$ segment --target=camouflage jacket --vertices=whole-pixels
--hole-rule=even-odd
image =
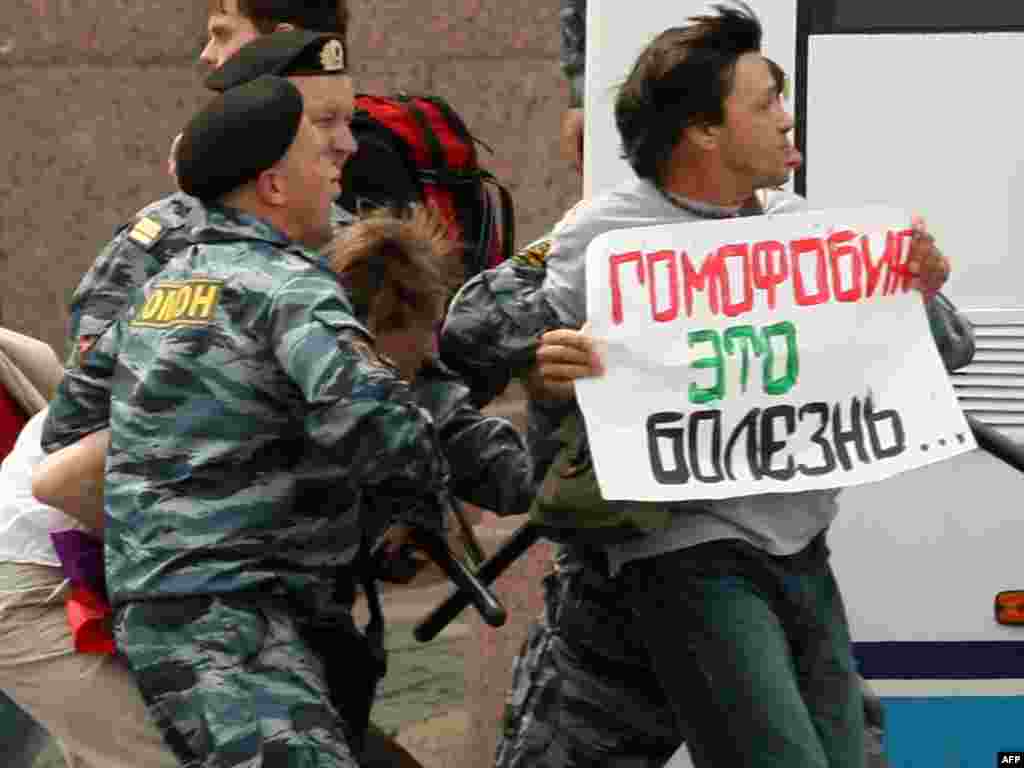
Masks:
[[[452,301],[442,329],[439,348],[442,360],[468,384],[474,402],[482,408],[504,390],[511,379],[524,375],[533,364],[540,337],[544,332],[561,326],[558,317],[543,298],[541,291],[544,275],[544,262],[550,246],[549,239],[542,239],[516,253],[513,257],[498,267],[481,272],[465,284]],[[561,444],[556,435],[560,423],[573,408],[571,404],[548,404],[530,400],[527,441],[534,463],[535,478],[539,482]]]
[[[452,371],[438,361],[432,361],[420,371],[413,385],[414,397],[431,415],[436,425],[443,450],[451,469],[450,492],[455,496],[502,515],[524,514],[531,504],[535,490],[531,460],[522,437],[511,423],[502,418],[482,414],[472,402],[470,388]]]
[[[134,303],[142,286],[162,269],[170,258],[194,242],[194,233],[202,228],[206,221],[205,210],[198,200],[181,192],[154,202],[137,212],[129,223],[118,229],[80,281],[72,297],[70,307],[69,340],[72,346],[71,364],[76,363],[80,339],[91,340],[101,335],[126,308]],[[334,211],[334,226],[342,226],[351,221],[351,215],[336,205]]]
[[[63,381],[44,430],[43,446],[51,452],[109,424],[112,431],[105,502],[107,578],[113,601],[258,589],[313,606],[329,600],[336,570],[353,562],[361,540],[357,514],[364,494],[380,498],[395,520],[442,529],[448,473],[431,420],[392,369],[378,361],[337,280],[320,256],[291,242],[264,222],[236,211],[209,208],[194,241],[145,286],[137,304],[115,322]],[[335,506],[298,502],[328,494]]]

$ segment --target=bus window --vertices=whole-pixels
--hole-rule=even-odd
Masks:
[[[931,0],[803,0],[811,6],[812,24],[811,34],[835,34],[901,32],[957,32],[1013,30],[1024,30],[1024,3],[1012,0],[953,0],[949,3]]]

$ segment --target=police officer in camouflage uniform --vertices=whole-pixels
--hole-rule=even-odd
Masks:
[[[663,766],[684,740],[643,648],[628,630],[632,619],[622,587],[609,577],[601,547],[568,540],[559,545],[553,570],[543,579],[544,609],[540,618],[532,624],[516,658],[496,755],[498,768],[580,768],[594,766],[653,768]],[[505,388],[511,378],[529,379],[540,335],[558,324],[539,296],[550,239],[545,238],[524,248],[507,263],[474,277],[457,295],[449,311],[441,341],[442,358],[469,382],[477,403],[488,402]],[[572,408],[533,398],[529,404],[528,442],[535,461],[535,476],[544,478],[559,447],[558,428]]]
[[[432,423],[391,368],[381,363],[336,278],[316,251],[331,237],[330,202],[338,194],[338,169],[304,109],[301,91],[285,79],[267,76],[226,91],[188,123],[179,152],[179,175],[184,191],[203,201],[207,220],[188,247],[147,284],[139,301],[101,337],[76,369],[69,371],[52,406],[42,441],[51,451],[111,424],[106,496],[107,585],[116,611],[116,638],[159,725],[184,766],[353,766],[350,728],[329,699],[322,660],[305,639],[303,627],[336,604],[337,572],[351,563],[359,547],[358,503],[365,493],[385,500],[390,520],[439,530],[443,526],[447,472]],[[335,509],[295,506],[297,496],[310,488],[334,493]],[[349,616],[338,615],[338,637],[358,636]],[[323,459],[315,465],[296,463],[316,449]],[[357,672],[368,660],[353,656],[350,667]]]

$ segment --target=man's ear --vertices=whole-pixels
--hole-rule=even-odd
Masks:
[[[287,204],[288,197],[285,176],[276,165],[275,166],[262,172],[255,181],[255,186],[260,198],[265,204],[275,207],[281,207]]]
[[[274,27],[274,32],[282,32],[293,31],[297,28],[293,24],[286,22],[280,22]]]
[[[722,127],[714,125],[703,123],[688,126],[684,131],[684,138],[696,148],[703,151],[712,151],[718,147]]]

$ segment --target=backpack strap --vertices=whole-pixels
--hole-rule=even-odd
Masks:
[[[459,184],[474,184],[481,180],[484,171],[479,168],[476,147],[478,143],[493,152],[488,146],[474,137],[458,114],[441,97],[429,96],[413,97],[401,92],[395,100],[404,105],[418,126],[431,157],[431,167],[418,170],[419,178],[428,183],[452,185]],[[452,168],[448,161],[444,147],[432,125],[430,118],[418,102],[428,104],[434,107],[445,121],[449,130],[468,150],[469,156],[466,170]]]
[[[515,223],[514,206],[511,194],[507,188],[490,172],[481,170],[483,183],[492,185],[497,189],[501,203],[502,240],[501,261],[511,258],[515,244]]]
[[[488,189],[480,182],[475,191],[477,196],[479,212],[478,230],[475,240],[476,246],[471,254],[468,248],[463,258],[464,263],[466,280],[488,267],[495,244],[494,242],[500,235],[495,235],[494,221],[496,213],[493,201]]]
[[[422,100],[436,108],[458,137],[462,139],[471,149],[470,163],[474,166],[479,165],[475,150],[476,143],[482,146],[491,154],[495,151],[487,144],[472,135],[465,123],[455,110],[442,98],[435,96],[423,96]]]

